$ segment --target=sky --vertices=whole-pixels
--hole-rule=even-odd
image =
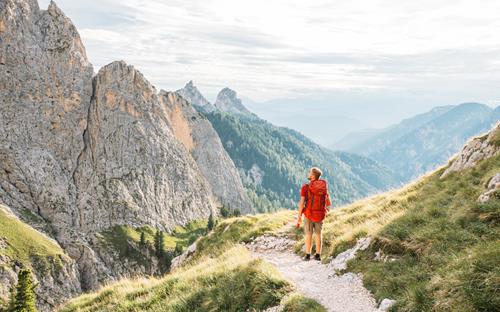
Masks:
[[[220,0],[191,1],[187,0],[57,0],[57,4],[75,23],[86,47],[88,57],[96,69],[115,60],[123,60],[139,69],[158,89],[177,90],[191,79],[210,101],[214,101],[218,91],[227,86],[237,91],[247,101],[250,108],[258,113],[272,111],[282,114],[283,109],[268,105],[284,99],[301,99],[293,102],[305,109],[304,103],[331,102],[327,114],[359,119],[362,127],[381,127],[438,105],[447,105],[473,101],[484,103],[493,107],[500,104],[500,1],[423,0],[419,1],[393,0],[366,1],[352,0],[323,1],[319,0],[254,0],[250,1]],[[380,107],[380,116],[347,116],[334,111],[338,103],[355,107],[348,114],[362,113],[364,107]],[[46,8],[50,0],[39,0],[40,8]]]

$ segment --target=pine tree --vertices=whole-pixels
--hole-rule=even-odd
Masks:
[[[241,211],[237,208],[235,210],[234,208],[232,215],[236,217],[240,216],[241,215]]]
[[[172,251],[167,251],[165,255],[164,260],[165,271],[169,271],[170,269],[173,258],[173,254]]]
[[[140,248],[144,248],[146,245],[145,233],[142,230],[141,233],[140,238],[140,242],[139,244]]]
[[[31,275],[31,271],[28,269],[21,269],[18,274],[18,282],[16,288],[16,293],[14,298],[14,303],[10,305],[13,309],[9,311],[16,312],[36,312],[36,296],[34,292],[34,287]]]
[[[227,218],[230,214],[230,212],[228,208],[223,205],[220,209],[220,213],[223,218]]]
[[[160,259],[164,256],[164,248],[163,243],[164,239],[163,236],[163,232],[158,229],[156,232],[154,240],[154,244],[156,256]]]
[[[214,227],[214,220],[213,215],[211,212],[208,220],[208,222],[207,227],[210,232]]]
[[[183,250],[182,246],[178,243],[177,242],[175,248],[174,253],[176,256],[182,254]]]

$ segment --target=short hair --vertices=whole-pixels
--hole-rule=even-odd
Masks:
[[[310,170],[312,171],[316,178],[316,180],[318,180],[322,174],[322,171],[317,167],[312,167]]]

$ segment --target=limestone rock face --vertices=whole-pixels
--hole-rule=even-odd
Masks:
[[[187,100],[194,106],[200,108],[202,112],[209,113],[215,110],[215,107],[205,98],[194,84],[192,80],[186,84],[184,88],[177,90],[176,93],[177,93]]]
[[[159,100],[155,89],[138,71],[122,62],[114,62],[102,68],[94,79],[94,92],[88,115],[88,126],[84,136],[85,147],[78,159],[79,165],[73,177],[78,191],[77,202],[78,214],[74,224],[84,232],[94,232],[111,227],[116,224],[128,224],[134,226],[149,224],[167,230],[196,218],[207,217],[215,208],[211,197],[210,188],[187,149],[176,139],[168,125],[167,109]]]
[[[76,282],[78,291],[94,289],[108,281],[140,271],[132,266],[116,266],[112,255],[95,243],[99,232],[117,224],[125,224],[133,226],[151,225],[167,231],[192,219],[208,217],[216,208],[210,185],[189,151],[173,134],[169,122],[169,109],[159,98],[155,89],[138,71],[122,62],[115,62],[103,67],[95,77],[77,31],[71,22],[52,1],[47,10],[40,10],[36,0],[1,0],[0,5],[0,202],[9,206],[14,214],[33,227],[55,239],[69,256],[75,260],[78,271],[74,280],[67,278],[69,284]],[[46,295],[63,300],[58,294],[64,287],[47,288]],[[25,217],[27,211],[35,214],[36,218]],[[70,296],[74,293],[68,290],[66,296]]]
[[[84,47],[76,30],[69,19],[52,2],[46,11],[39,10],[36,0],[8,0],[0,2],[0,54],[2,59],[0,70],[0,199],[14,210],[28,209],[56,225],[72,226],[72,206],[75,196],[75,189],[72,184],[71,176],[77,165],[77,157],[83,146],[82,134],[86,126],[86,118],[92,92],[92,66],[87,60]]]
[[[212,191],[220,203],[233,208],[237,208],[244,213],[250,213],[255,212],[245,191],[241,180],[237,170],[232,160],[224,148],[217,133],[204,115],[195,110],[192,104],[176,93],[161,91],[160,96],[161,101],[167,108],[171,127],[173,132],[177,137],[191,153],[201,171],[211,186]]]
[[[245,107],[237,96],[236,92],[231,89],[226,87],[220,91],[218,95],[215,103],[215,107],[221,111],[249,117],[253,118],[257,117]]]
[[[487,158],[494,156],[500,153],[500,146],[498,146],[498,139],[500,136],[500,123],[497,123],[489,133],[480,137],[475,138],[469,141],[452,161],[451,165],[445,170],[441,176],[443,178],[452,172],[460,171],[472,167],[480,161]]]

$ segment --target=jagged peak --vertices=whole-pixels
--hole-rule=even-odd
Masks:
[[[218,94],[215,104],[214,104],[216,108],[222,111],[240,115],[251,116],[255,115],[249,111],[242,103],[241,99],[237,97],[237,92],[232,89],[228,87],[224,87]]]
[[[169,104],[180,103],[183,105],[186,105],[191,106],[191,103],[187,100],[180,94],[176,92],[168,91],[161,89],[158,96],[163,97],[169,100],[168,102]]]
[[[47,12],[52,13],[63,15],[65,16],[64,12],[58,7],[55,1],[51,0],[48,7]]]
[[[216,109],[203,95],[195,85],[193,80],[189,80],[183,88],[176,91],[176,93],[182,96],[186,100],[194,106],[200,107],[203,112],[209,113]]]
[[[237,92],[232,89],[228,87],[225,87],[220,91],[218,96],[220,95],[224,95],[232,97],[237,97]]]
[[[96,76],[105,76],[109,72],[118,74],[118,76],[110,76],[108,75],[110,79],[119,80],[116,78],[126,75],[134,75],[134,82],[142,82],[145,86],[150,88],[155,89],[155,88],[145,77],[141,72],[132,65],[127,64],[124,60],[118,60],[110,63],[100,68]]]

